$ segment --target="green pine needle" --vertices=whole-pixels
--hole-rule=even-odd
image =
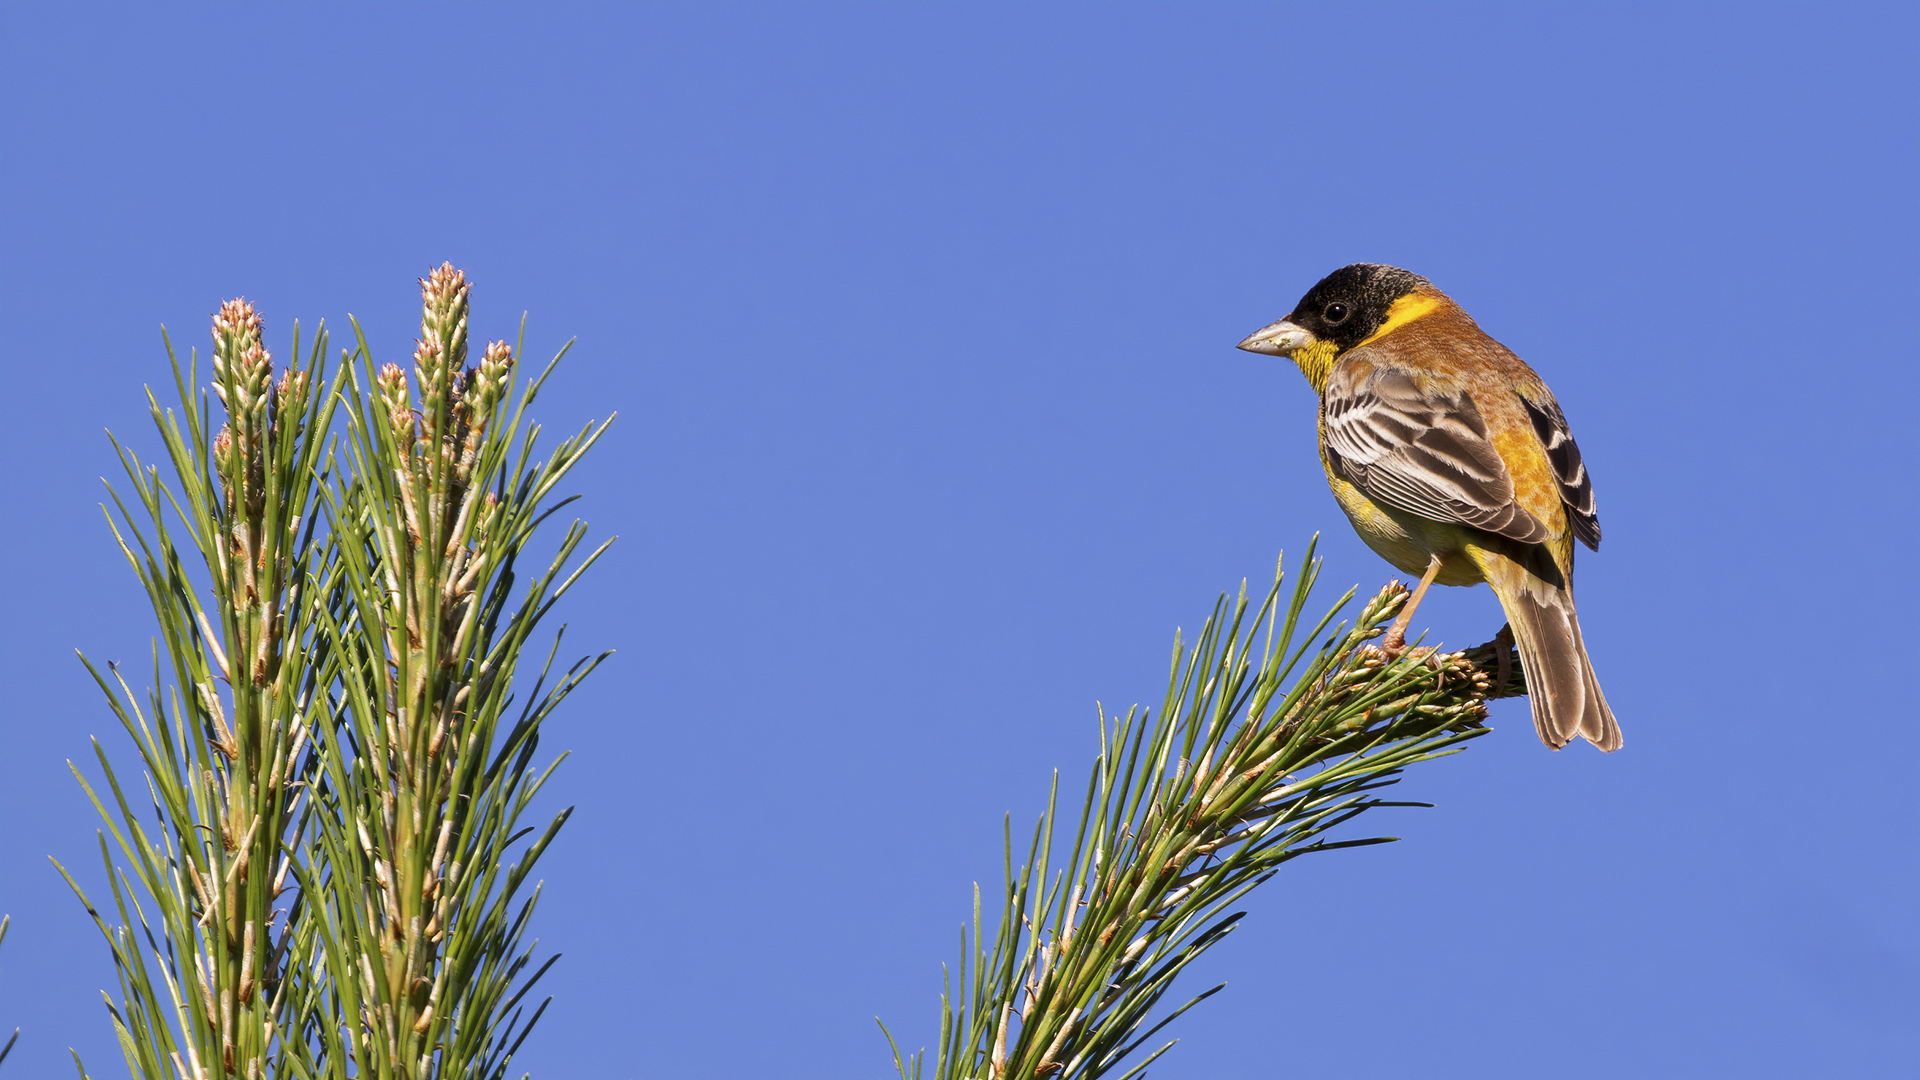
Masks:
[[[945,991],[932,1080],[1136,1077],[1173,1043],[1139,1054],[1168,1023],[1222,987],[1214,987],[1153,1018],[1184,968],[1232,932],[1242,913],[1227,910],[1300,854],[1387,842],[1393,838],[1332,839],[1330,832],[1373,807],[1417,805],[1377,797],[1408,766],[1453,753],[1481,733],[1489,681],[1461,655],[1411,649],[1394,659],[1369,646],[1408,595],[1396,582],[1366,602],[1352,626],[1338,625],[1310,659],[1305,655],[1353,593],[1303,634],[1300,616],[1320,567],[1310,544],[1306,564],[1283,608],[1280,571],[1262,606],[1252,612],[1244,589],[1235,601],[1223,596],[1190,649],[1177,636],[1167,694],[1158,714],[1133,710],[1118,718],[1100,714],[1100,744],[1070,848],[1055,853],[1058,780],[1016,870],[1011,833],[1007,837],[1007,879],[991,939],[984,935],[977,892],[971,940],[963,928],[958,988]],[[905,1058],[887,1035],[902,1080],[921,1080],[925,1053]]]

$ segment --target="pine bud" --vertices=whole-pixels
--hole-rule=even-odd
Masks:
[[[302,370],[290,369],[281,376],[276,386],[276,393],[280,406],[299,412],[303,411],[307,399],[308,383],[307,373]]]
[[[230,411],[251,409],[255,399],[265,390],[254,382],[258,369],[264,367],[270,371],[270,356],[262,345],[263,321],[255,309],[242,297],[224,303],[212,318],[212,334],[215,344],[213,359],[215,391]],[[228,383],[238,384],[243,398],[237,402],[228,400]]]
[[[477,395],[476,411],[482,415],[489,413],[496,402],[505,395],[511,381],[513,358],[510,346],[505,341],[495,341],[488,345],[481,363],[476,372],[470,394]]]
[[[387,412],[394,440],[403,454],[409,453],[418,436],[408,389],[406,374],[399,365],[389,363],[383,366],[377,379],[377,388]]]
[[[233,438],[230,425],[223,425],[211,444],[211,453],[216,473],[224,477],[231,476],[233,449]]]
[[[453,384],[466,359],[468,299],[472,285],[449,263],[444,263],[421,282],[423,307],[421,331],[414,358],[424,414],[430,427],[442,425],[450,403]]]

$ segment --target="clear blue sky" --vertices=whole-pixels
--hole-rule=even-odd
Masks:
[[[0,909],[15,917],[0,963],[0,1029],[25,1029],[7,1076],[57,1076],[76,1046],[99,1077],[122,1071],[97,992],[114,982],[105,948],[44,857],[96,871],[91,811],[64,768],[100,734],[117,761],[132,755],[71,650],[143,666],[150,615],[101,522],[99,477],[117,468],[102,428],[152,447],[140,386],[167,379],[159,327],[196,346],[223,297],[253,299],[281,351],[293,320],[361,318],[383,358],[408,353],[421,274],[444,258],[475,277],[475,333],[503,337],[526,310],[536,351],[580,338],[541,411],[553,431],[621,413],[576,482],[595,534],[622,540],[566,611],[578,649],[618,648],[543,745],[574,749],[550,804],[580,807],[543,867],[542,946],[566,953],[545,984],[557,1000],[520,1062],[545,1078],[867,1078],[887,1072],[876,1013],[911,1047],[933,1041],[939,984],[974,882],[998,882],[1001,814],[1031,822],[1055,766],[1078,783],[1095,748],[1093,706],[1157,699],[1173,630],[1321,529],[1331,591],[1393,574],[1350,534],[1314,461],[1311,391],[1290,366],[1231,348],[1339,264],[1383,260],[1427,274],[1547,377],[1595,475],[1606,546],[1578,569],[1586,637],[1628,740],[1621,754],[1543,750],[1518,699],[1495,705],[1495,734],[1409,777],[1401,793],[1438,804],[1358,822],[1406,841],[1291,863],[1188,986],[1230,985],[1182,1021],[1158,1077],[1528,1078],[1903,1077],[1920,1068],[1914,615],[1919,8],[1865,5],[766,5],[0,7],[0,330],[8,392],[0,561]],[[1486,590],[1442,590],[1420,614],[1438,641],[1475,644],[1501,624]]]

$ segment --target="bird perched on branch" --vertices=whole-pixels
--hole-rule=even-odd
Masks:
[[[1383,642],[1390,653],[1402,650],[1409,621],[1429,585],[1490,584],[1502,604],[1521,663],[1538,735],[1552,749],[1582,735],[1605,752],[1619,748],[1622,736],[1593,672],[1575,612],[1571,584],[1575,539],[1596,550],[1600,540],[1593,490],[1561,409],[1543,381],[1526,363],[1481,330],[1463,309],[1424,278],[1391,265],[1353,264],[1333,272],[1308,291],[1291,314],[1240,341],[1239,349],[1292,358],[1320,396],[1319,447],[1329,485],[1363,540],[1396,567],[1420,580]]]

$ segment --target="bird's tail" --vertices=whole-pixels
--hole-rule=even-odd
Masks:
[[[1475,547],[1468,550],[1497,595],[1508,618],[1518,648],[1537,733],[1546,745],[1557,750],[1581,735],[1605,752],[1620,748],[1622,735],[1597,681],[1584,645],[1568,581],[1544,547],[1535,547],[1525,564],[1502,552]]]

